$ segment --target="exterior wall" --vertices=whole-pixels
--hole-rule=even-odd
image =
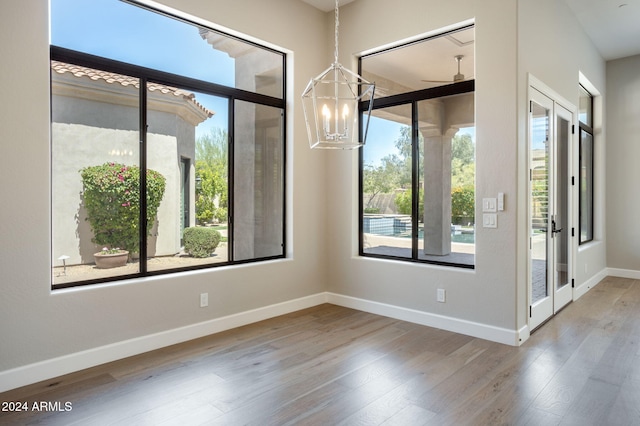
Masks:
[[[640,55],[608,62],[606,87],[607,91],[606,116],[607,125],[606,138],[606,172],[607,180],[606,184],[607,204],[612,207],[607,210],[606,232],[607,236],[607,263],[609,267],[617,269],[620,275],[638,278],[640,274],[640,223],[637,219],[640,208],[640,197],[638,197],[638,182],[640,182],[640,168],[636,165],[640,155],[640,146],[637,142],[640,128],[640,82],[638,70],[640,70]],[[603,172],[595,169],[596,175]]]
[[[282,213],[282,204],[281,195],[282,182],[272,182],[271,164],[280,164],[284,161],[279,143],[283,128],[283,122],[279,110],[240,102],[235,105],[234,113],[237,122],[244,124],[235,128],[234,161],[236,165],[234,176],[234,258],[238,260],[271,256],[280,252],[281,248],[279,243],[273,243],[281,241],[282,230],[269,225],[277,222]],[[257,48],[248,48],[246,44],[220,35],[214,32],[209,31],[202,34],[213,48],[227,53],[235,62],[235,87],[275,97],[281,97],[283,82],[278,78],[282,65],[281,57]]]
[[[255,151],[256,143],[256,116],[254,108],[244,105],[235,109],[236,118],[250,125],[237,126],[235,135],[236,141],[234,149],[237,156],[235,161],[238,166],[234,174],[235,191],[234,196],[234,202],[237,208],[234,218],[238,232],[233,237],[237,238],[234,248],[236,258],[243,259],[252,257],[255,250],[255,242],[253,237],[256,231],[255,204],[255,197],[256,155]]]
[[[55,178],[52,200],[53,221],[52,225],[53,241],[52,254],[53,264],[58,267],[61,263],[55,259],[63,255],[71,256],[67,261],[68,265],[87,263],[93,263],[93,256],[100,248],[91,241],[93,234],[84,209],[81,195],[83,187],[79,171],[85,167],[102,164],[108,161],[121,162],[128,165],[137,164],[138,152],[133,158],[133,150],[138,146],[139,132],[123,130],[113,130],[77,124],[56,123],[54,118],[51,128],[53,142],[52,163],[52,174]],[[126,156],[109,156],[109,152],[115,150],[128,152]]]
[[[54,105],[51,130],[53,143],[52,163],[54,182],[53,205],[53,239],[52,258],[55,266],[61,264],[56,259],[64,254],[71,257],[65,262],[69,265],[93,262],[93,254],[101,248],[91,242],[93,233],[86,219],[86,212],[82,205],[82,181],[79,172],[82,168],[112,162],[134,165],[139,165],[139,153],[138,108],[55,95],[52,101]],[[149,110],[150,133],[148,137],[148,167],[161,173],[166,179],[165,193],[158,211],[157,221],[148,244],[148,255],[153,256],[172,255],[180,252],[180,237],[179,228],[181,207],[180,188],[180,157],[195,159],[195,130],[194,125],[171,113]],[[194,196],[190,202],[194,205]]]
[[[282,229],[273,225],[282,214],[282,181],[274,177],[273,164],[283,164],[282,151],[279,144],[283,128],[283,121],[279,109],[238,102],[236,104],[235,117],[244,125],[235,128],[235,140],[234,153],[236,166],[234,172],[234,203],[235,207],[234,218],[234,255],[236,260],[277,255],[281,251]]]
[[[181,178],[180,163],[182,157],[190,159],[191,167],[191,178],[195,180],[195,125],[187,122],[175,114],[150,110],[148,117],[149,126],[147,158],[149,168],[160,172],[166,179],[165,193],[159,208],[156,224],[151,232],[152,236],[148,241],[148,256],[174,255],[181,250]],[[191,186],[189,200],[191,212],[195,212],[195,186]],[[185,226],[195,226],[195,215],[190,223]]]

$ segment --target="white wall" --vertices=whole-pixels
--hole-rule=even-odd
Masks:
[[[506,211],[499,213],[497,229],[478,228],[475,271],[357,257],[357,152],[308,150],[299,96],[310,78],[326,68],[333,56],[333,14],[324,14],[297,0],[162,0],[167,5],[289,50],[288,161],[287,175],[288,223],[288,260],[215,269],[56,292],[50,291],[49,98],[47,0],[26,0],[22,2],[3,2],[0,17],[0,88],[5,101],[0,104],[0,142],[0,200],[0,240],[5,245],[0,260],[0,378],[15,377],[22,367],[44,362],[40,376],[49,374],[47,360],[147,336],[327,291],[339,302],[365,301],[380,307],[399,307],[415,319],[442,320],[445,327],[456,323],[463,331],[516,344],[519,331],[526,323],[526,256],[523,243],[526,232],[526,200],[521,197],[524,180],[523,157],[526,144],[526,74],[530,72],[577,105],[578,70],[604,91],[604,64],[560,0],[450,0],[357,1],[341,8],[340,61],[354,70],[353,54],[474,19],[476,23],[477,200],[506,193]],[[598,241],[582,253],[596,271],[604,265],[604,231]],[[202,309],[197,306],[200,292],[209,292],[210,307]],[[447,303],[436,303],[436,288],[447,289]],[[596,186],[603,193],[603,176]],[[83,367],[75,362],[69,369]]]
[[[0,88],[4,101],[0,103],[0,182],[0,199],[4,200],[0,213],[0,240],[3,246],[0,269],[0,391],[11,385],[9,379],[19,376],[37,380],[49,374],[62,374],[65,367],[47,369],[48,363],[32,377],[20,368],[60,357],[143,337],[319,293],[325,289],[324,192],[323,157],[308,149],[300,104],[297,100],[309,78],[324,68],[325,37],[324,14],[297,0],[251,1],[173,0],[165,2],[199,17],[289,50],[288,125],[287,197],[288,201],[288,259],[165,276],[51,292],[50,239],[49,60],[47,0],[27,0],[20,2],[2,2],[0,8]],[[200,292],[209,292],[209,308],[199,308]],[[69,363],[68,369],[85,367],[82,363]]]
[[[535,1],[521,0],[518,4],[519,40],[518,71],[518,145],[519,149],[518,164],[521,171],[518,175],[519,204],[518,223],[526,225],[527,167],[526,163],[527,125],[527,91],[529,73],[557,94],[577,108],[579,104],[579,75],[583,74],[602,96],[598,100],[599,106],[605,95],[605,63],[564,2],[560,0],[539,0]],[[605,219],[604,188],[605,177],[604,168],[605,151],[604,124],[602,120],[602,109],[597,107],[594,128],[596,141],[595,162],[596,173],[595,178],[595,237],[593,242],[582,246],[576,251],[575,266],[575,296],[579,296],[584,290],[579,290],[582,286],[589,287],[596,283],[606,270],[606,263],[604,223]],[[524,227],[520,229],[517,251],[523,254],[518,257],[518,306],[526,307],[527,288],[526,251],[528,236]],[[523,309],[518,316],[518,326],[525,324],[527,312]],[[573,152],[577,156],[577,145]]]
[[[640,144],[638,143],[640,131],[640,55],[607,62],[607,100],[606,105],[607,135],[607,204],[613,207],[607,210],[607,263],[609,267],[617,270],[618,275],[630,275],[640,278],[640,223],[637,212],[640,208],[640,169],[637,164],[640,157]]]
[[[461,321],[467,332],[515,344],[519,338],[527,338],[527,239],[526,160],[527,76],[530,72],[576,105],[578,100],[578,77],[581,70],[604,94],[604,62],[565,4],[561,0],[521,1],[516,2],[456,0],[445,4],[437,1],[399,0],[390,9],[383,0],[350,3],[341,9],[341,29],[341,47],[342,63],[349,63],[349,55],[357,55],[401,40],[436,31],[469,19],[476,19],[476,129],[477,133],[476,202],[485,197],[496,197],[498,192],[505,192],[506,210],[498,214],[498,229],[478,228],[476,242],[476,270],[471,271],[427,265],[410,264],[357,257],[357,157],[336,153],[329,161],[335,163],[328,180],[335,193],[330,201],[333,223],[329,229],[331,270],[330,291],[355,298],[352,304],[375,309],[377,303],[394,305],[427,323],[442,324],[455,330]],[[584,271],[584,263],[588,264],[588,272],[577,275],[579,285],[605,269],[604,233],[600,225],[597,241],[582,249],[577,257],[578,269]],[[436,303],[436,288],[447,289],[447,303]],[[603,198],[604,175],[599,175],[596,184],[597,197]],[[596,211],[601,225],[604,218],[604,207]],[[604,151],[597,151],[598,161],[604,161]]]
[[[447,27],[475,19],[476,51],[476,201],[505,192],[506,210],[498,214],[498,229],[478,227],[476,237],[476,269],[472,270],[357,257],[358,245],[357,154],[349,155],[342,152],[331,153],[332,172],[327,176],[334,195],[330,201],[330,215],[331,277],[328,290],[363,301],[394,305],[434,323],[448,316],[451,325],[464,325],[472,334],[474,325],[483,328],[487,337],[516,344],[516,253],[515,246],[516,224],[516,167],[517,145],[516,110],[517,18],[516,3],[497,0],[457,0],[445,2],[437,0],[401,0],[393,2],[393,8],[386,0],[369,0],[349,4],[341,9],[340,51],[343,65],[350,63],[349,56],[402,40],[440,31]],[[447,303],[436,303],[436,288],[445,288],[447,295]]]

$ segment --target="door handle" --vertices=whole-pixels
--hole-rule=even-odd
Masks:
[[[552,220],[552,233],[555,234],[562,232],[562,228],[557,229],[555,220]]]

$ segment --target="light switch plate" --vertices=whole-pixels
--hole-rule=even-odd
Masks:
[[[497,210],[497,199],[495,198],[483,198],[483,212],[496,212]]]
[[[503,211],[505,210],[504,203],[504,194],[505,193],[501,192],[499,194],[498,192],[497,209],[499,211]]]
[[[494,214],[490,213],[488,214],[483,214],[483,227],[486,228],[497,228],[497,214]]]

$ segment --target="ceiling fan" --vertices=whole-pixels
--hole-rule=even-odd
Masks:
[[[455,61],[456,59],[457,65],[457,74],[454,75],[452,80],[420,80],[427,83],[445,84],[459,82],[465,80],[465,75],[460,72],[460,68],[461,62],[464,57],[464,55],[458,55],[454,56]]]

